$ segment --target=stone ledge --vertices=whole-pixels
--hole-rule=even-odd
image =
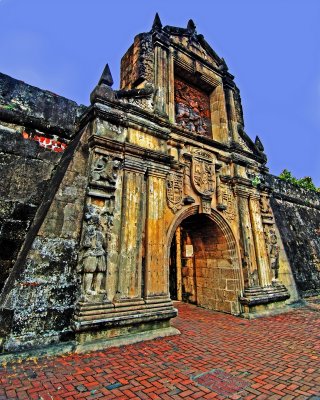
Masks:
[[[250,307],[258,305],[272,303],[287,300],[290,296],[289,292],[284,285],[280,284],[274,284],[276,285],[265,287],[259,287],[259,286],[248,288],[244,290],[244,295],[239,298],[241,304]]]
[[[171,326],[166,328],[152,329],[154,330],[140,332],[133,334],[124,336],[120,336],[112,338],[101,339],[92,341],[85,342],[80,344],[77,344],[74,350],[77,353],[85,353],[87,352],[101,350],[112,347],[117,347],[154,339],[159,338],[175,335],[179,335],[181,331]]]
[[[76,345],[74,341],[67,342],[56,344],[45,345],[33,348],[34,349],[26,350],[22,349],[21,351],[16,350],[13,352],[8,352],[0,355],[0,365],[3,364],[15,362],[20,362],[23,360],[45,358],[59,355],[68,354],[74,352]]]
[[[76,316],[72,322],[72,329],[76,332],[88,331],[92,330],[108,328],[113,327],[126,326],[134,324],[163,320],[168,320],[177,316],[177,310],[172,307],[169,309],[164,309],[153,310],[142,312],[135,311],[127,314],[122,313],[111,315],[104,314],[102,315],[97,314],[95,315],[90,315],[90,317],[83,317],[83,318]]]

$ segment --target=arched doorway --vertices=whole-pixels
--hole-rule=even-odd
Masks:
[[[189,302],[205,308],[236,314],[240,314],[240,305],[238,300],[242,286],[238,260],[235,243],[230,229],[222,219],[217,221],[213,217],[205,214],[188,215],[174,230],[171,241],[169,263],[169,291],[172,299]]]

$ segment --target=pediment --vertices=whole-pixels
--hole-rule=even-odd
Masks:
[[[218,69],[219,65],[219,61],[217,58],[211,57],[213,56],[206,51],[206,50],[196,38],[191,38],[187,36],[172,36],[171,38],[172,42],[180,47],[182,47],[191,52],[200,57],[205,61],[211,64]]]
[[[191,52],[217,68],[225,68],[226,66],[224,60],[220,58],[207,42],[201,34],[197,34],[194,23],[191,19],[188,24],[187,28],[181,28],[170,26],[165,26],[163,29],[166,33],[170,35],[171,42],[181,48],[185,48],[189,52]]]

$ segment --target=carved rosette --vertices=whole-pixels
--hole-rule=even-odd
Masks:
[[[167,192],[167,200],[169,208],[175,213],[182,207],[183,191],[183,176],[182,174],[174,173],[170,173],[167,178],[166,184]]]
[[[191,178],[192,184],[196,192],[201,195],[210,196],[214,193],[215,189],[215,174],[213,162],[211,154],[203,150],[196,150],[193,155],[192,159],[192,163]]]

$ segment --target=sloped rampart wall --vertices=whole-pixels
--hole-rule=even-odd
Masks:
[[[283,181],[276,177],[269,175],[268,182],[273,189],[273,194],[271,200],[271,204],[275,217],[276,221],[295,280],[299,292],[302,297],[320,294],[320,193],[305,190]]]

